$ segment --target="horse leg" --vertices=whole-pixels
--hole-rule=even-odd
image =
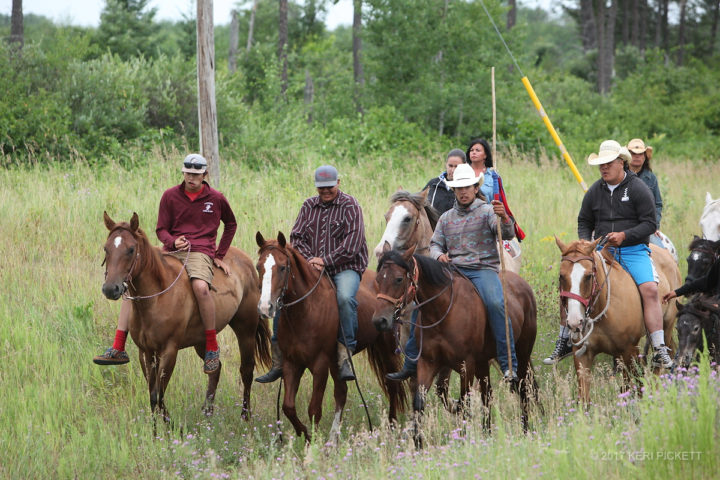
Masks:
[[[421,358],[418,363],[417,370],[417,387],[414,395],[413,404],[414,415],[413,416],[413,422],[414,438],[417,448],[423,448],[423,442],[421,432],[421,424],[422,416],[426,403],[426,395],[439,368],[433,363],[425,361]]]
[[[334,444],[337,444],[340,437],[340,433],[342,417],[347,398],[347,382],[338,380],[334,374],[334,391],[335,409],[334,416],[329,436],[330,441]],[[321,408],[323,393],[325,388],[324,381],[322,386],[320,386],[319,397],[320,406]],[[316,386],[314,381],[313,390],[313,400],[316,392]],[[325,381],[327,378],[327,373],[325,373]],[[390,383],[399,383],[397,382],[387,382]],[[319,416],[317,420],[319,424]]]
[[[164,395],[168,384],[173,372],[176,363],[177,351],[178,353],[177,347],[173,346],[167,346],[164,351],[160,354],[158,361],[158,372],[156,380],[157,385],[158,403],[159,412],[163,415],[163,419],[167,422],[170,422],[170,418],[169,413],[164,403]]]
[[[436,392],[438,396],[441,400],[446,410],[454,414],[453,407],[450,402],[449,397],[449,382],[452,371],[449,367],[443,367],[439,372],[436,381]]]
[[[256,340],[254,331],[244,332],[234,324],[230,324],[236,336],[241,356],[240,372],[243,394],[242,407],[242,411],[241,415],[244,420],[248,421],[250,417],[250,399],[251,389],[253,382],[253,374],[255,366],[255,358]]]
[[[310,435],[305,425],[300,420],[297,414],[295,401],[303,370],[303,368],[290,362],[286,357],[283,364],[283,375],[282,379],[285,387],[285,391],[282,408],[285,415],[290,421],[294,428],[297,435],[303,435],[308,443],[310,442]]]
[[[591,369],[594,355],[591,352],[587,351],[582,355],[580,356],[573,355],[578,383],[578,390],[579,398],[586,407],[588,407],[590,403]]]
[[[313,429],[319,424],[322,417],[322,403],[327,382],[329,366],[327,362],[321,362],[320,366],[315,368],[311,371],[313,378],[313,387],[310,401],[308,405],[308,415]],[[335,381],[335,394],[336,406],[335,415],[337,420],[338,414],[338,382],[343,384],[346,382]],[[340,406],[340,417],[344,406],[345,397],[342,395],[342,403]],[[344,386],[345,394],[348,389]],[[332,425],[335,426],[335,420]]]
[[[642,390],[641,372],[638,358],[639,348],[633,345],[627,348],[622,354],[620,360],[624,363],[623,374],[624,383],[622,390],[623,392],[628,391],[631,387],[633,377],[635,378],[637,387],[637,394],[641,396]]]
[[[490,366],[489,362],[480,362],[477,367],[476,376],[479,381],[483,415],[482,424],[485,431],[489,433],[491,429],[490,403],[492,398],[492,387],[490,383]]]
[[[214,372],[208,375],[208,387],[207,387],[205,400],[202,408],[203,412],[206,416],[211,416],[214,412],[214,400],[222,366],[222,362],[220,362],[219,368]],[[203,343],[194,346],[196,352],[199,357],[204,360],[205,350],[205,345]]]

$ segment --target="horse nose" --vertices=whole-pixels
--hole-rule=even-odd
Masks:
[[[267,303],[259,302],[257,309],[260,316],[267,319],[269,318],[273,318],[275,314],[275,306],[271,303]]]
[[[103,284],[102,291],[106,298],[112,300],[118,300],[124,291],[124,287],[120,284]]]
[[[390,324],[391,326],[389,319],[385,316],[380,315],[382,316],[374,316],[372,320],[373,323],[375,327],[378,331],[385,331],[390,330]]]

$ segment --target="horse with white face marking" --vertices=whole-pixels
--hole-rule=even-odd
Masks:
[[[387,225],[382,237],[374,250],[374,254],[379,259],[382,255],[385,242],[389,243],[392,249],[403,251],[415,247],[418,254],[428,254],[430,241],[440,213],[427,203],[427,190],[417,193],[411,193],[400,189],[390,197],[391,206],[385,215]]]
[[[716,241],[720,240],[720,198],[715,199],[713,200],[709,192],[706,192],[706,200],[704,209],[699,222],[704,238],[709,240]]]

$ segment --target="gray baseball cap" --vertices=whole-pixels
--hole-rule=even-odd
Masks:
[[[317,168],[314,175],[315,185],[317,187],[329,187],[336,186],[338,182],[338,173],[336,168],[332,166],[328,165],[324,165]]]
[[[205,173],[207,169],[207,161],[203,156],[193,153],[186,156],[183,162],[182,173],[194,173],[198,174]]]

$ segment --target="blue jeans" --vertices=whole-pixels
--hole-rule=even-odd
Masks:
[[[650,243],[654,244],[664,249],[667,247],[662,243],[662,242],[659,236],[658,236],[654,233],[650,235],[649,239]]]
[[[481,297],[487,309],[489,322],[491,331],[495,339],[497,358],[503,373],[510,369],[507,356],[507,346],[505,328],[505,312],[503,300],[503,290],[498,274],[494,270],[484,269],[478,270],[458,267],[464,275],[470,279]],[[508,317],[509,326],[511,359],[513,372],[517,372],[517,362],[512,325],[511,321]]]
[[[336,292],[341,329],[338,330],[338,341],[344,345],[343,330],[347,341],[347,345],[354,353],[356,346],[356,334],[358,326],[357,313],[358,303],[356,299],[357,292],[359,288],[361,278],[359,274],[352,270],[346,270],[336,274],[332,277],[336,287]],[[273,318],[273,330],[271,340],[273,342],[277,342],[277,330],[280,311],[278,311]]]
[[[403,368],[407,370],[415,371],[417,368],[417,364],[419,352],[415,335],[415,328],[418,315],[419,309],[412,310],[411,317],[410,330],[408,340],[406,343],[404,352],[405,356]]]

